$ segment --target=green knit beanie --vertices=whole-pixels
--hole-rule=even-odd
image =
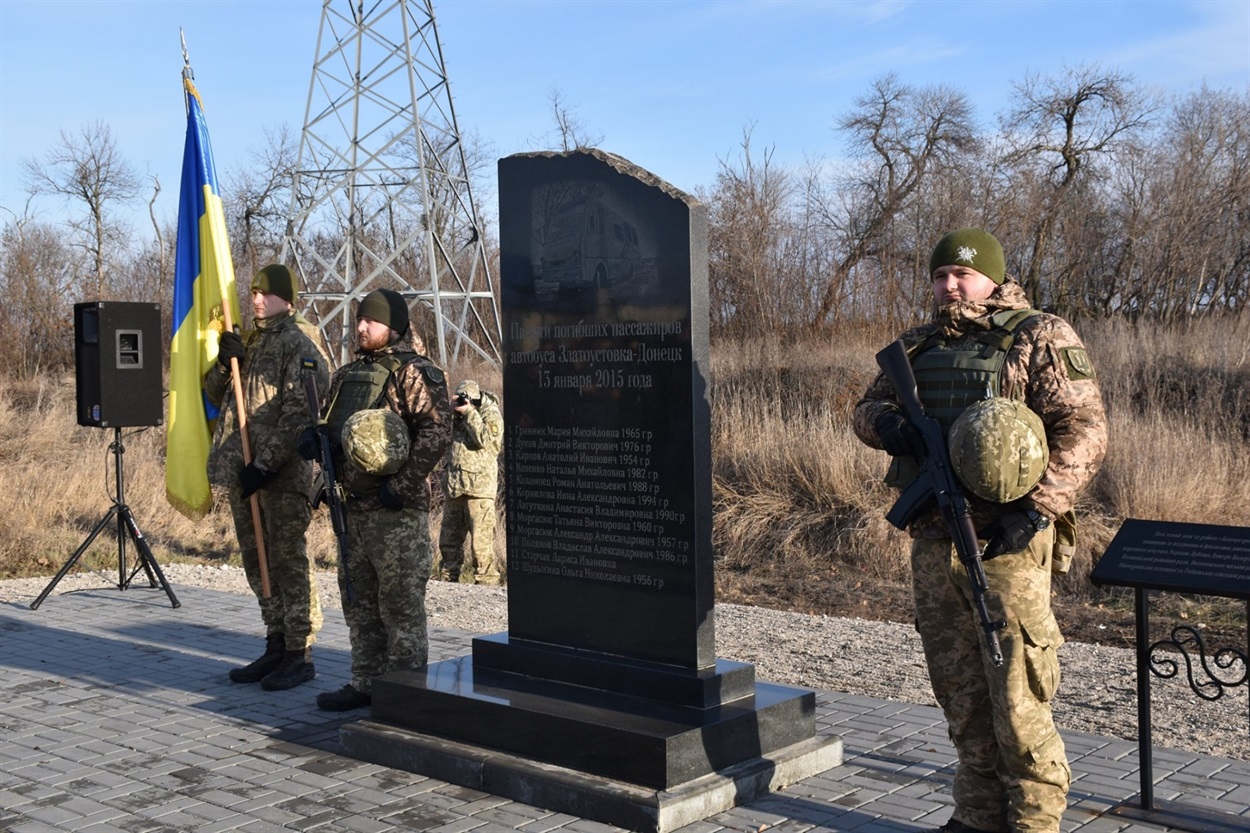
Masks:
[[[286,266],[279,264],[271,264],[257,272],[252,283],[251,290],[258,290],[281,297],[286,301],[293,304],[297,295],[296,280],[294,276]]]
[[[402,336],[407,333],[409,326],[409,311],[406,303],[399,293],[389,289],[378,289],[371,292],[359,303],[356,319],[366,317],[384,324]]]
[[[938,243],[931,256],[929,266],[930,275],[940,267],[954,265],[969,267],[987,276],[996,284],[1001,285],[1005,279],[1005,259],[1001,245],[989,232],[976,228],[962,228],[946,234]]]

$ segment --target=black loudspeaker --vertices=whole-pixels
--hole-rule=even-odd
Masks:
[[[75,304],[75,339],[77,418],[78,425],[100,427],[155,426],[163,423],[162,378],[162,354],[158,334],[160,327],[160,304],[121,302],[88,302]]]

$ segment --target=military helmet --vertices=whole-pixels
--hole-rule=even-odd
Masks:
[[[388,476],[398,471],[408,457],[410,449],[410,440],[406,425],[396,412],[384,408],[360,410],[350,415],[344,423],[342,431],[342,445],[345,457],[348,462],[367,474],[379,476]]]
[[[977,402],[967,408],[952,424],[947,438],[952,467],[961,483],[972,493],[985,500],[997,503],[1007,503],[1023,497],[1039,482],[1048,464],[1049,453],[1044,426],[1039,416],[1022,403],[1008,398],[998,397]]]

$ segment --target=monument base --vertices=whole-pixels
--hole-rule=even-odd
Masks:
[[[371,720],[346,724],[339,732],[344,751],[352,757],[437,778],[534,805],[636,830],[664,832],[748,801],[841,763],[842,743],[837,736],[816,737],[814,691],[759,682],[741,699],[711,708],[697,708],[475,667],[471,655],[431,664],[417,671],[388,673],[374,682]]]
[[[545,763],[517,755],[424,734],[367,719],[343,725],[339,733],[345,753],[353,758],[434,778],[523,803],[643,833],[668,833],[842,764],[843,744],[839,736],[818,736],[662,791]]]

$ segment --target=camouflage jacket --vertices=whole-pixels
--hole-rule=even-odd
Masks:
[[[496,396],[483,390],[479,407],[471,407],[464,415],[454,414],[452,441],[447,457],[446,468],[446,490],[448,497],[496,498],[498,484],[498,458],[503,442],[503,421]]]
[[[1050,451],[1049,463],[1041,480],[1024,499],[1053,519],[1072,509],[1079,494],[1096,474],[1107,448],[1107,420],[1095,376],[1081,340],[1071,326],[1059,316],[1043,313],[1032,316],[1019,329],[1001,370],[1001,395],[1022,401],[1042,418]],[[908,330],[900,337],[910,352],[939,331],[950,344],[971,337],[989,327],[988,316],[999,311],[1028,308],[1028,301],[1020,286],[1009,279],[985,301],[952,304],[939,310],[935,322]],[[900,407],[890,384],[880,372],[854,410],[853,427],[857,436],[871,447],[882,448],[873,423],[885,410]],[[981,529],[1011,506],[984,501],[967,494],[975,527]],[[945,537],[947,528],[935,510],[916,519],[910,531],[914,537]]]
[[[320,391],[328,384],[330,362],[321,346],[308,335],[302,317],[294,313],[256,322],[242,337],[247,352],[240,368],[243,396],[252,461],[261,469],[279,472],[265,487],[270,490],[305,493],[309,491],[312,475],[312,466],[295,452],[299,435],[311,422],[304,386],[304,358],[316,361],[315,377]],[[216,363],[204,377],[204,389],[208,400],[221,409],[208,459],[209,481],[224,488],[236,484],[244,462],[235,397],[229,371]]]
[[[379,407],[388,408],[398,414],[409,429],[410,449],[408,459],[397,472],[389,477],[369,475],[343,461],[339,448],[336,461],[345,490],[359,508],[367,510],[383,508],[377,495],[385,480],[390,491],[402,499],[406,507],[429,511],[431,503],[431,474],[451,444],[452,411],[444,372],[430,359],[421,354],[423,343],[415,337],[412,344],[399,340],[376,352],[362,353],[356,361],[335,372],[326,400],[326,411],[334,401],[345,374],[352,368],[385,354],[417,351],[416,355],[399,367],[387,380]]]

